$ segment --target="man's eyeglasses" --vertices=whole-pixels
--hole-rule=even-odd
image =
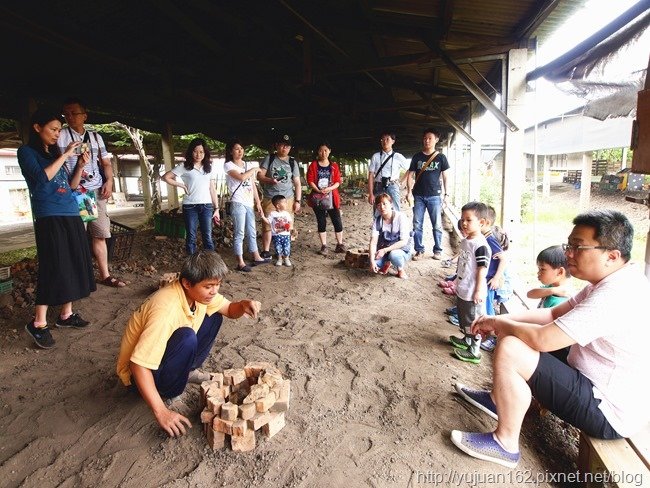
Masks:
[[[578,245],[574,245],[565,243],[561,245],[562,248],[565,253],[567,252],[574,253],[578,251],[594,249],[607,250],[608,248],[604,246],[600,246]]]

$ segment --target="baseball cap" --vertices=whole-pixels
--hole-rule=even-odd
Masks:
[[[285,134],[281,135],[280,134],[276,140],[276,143],[281,144],[283,144],[291,146],[292,144],[291,138],[289,135]]]

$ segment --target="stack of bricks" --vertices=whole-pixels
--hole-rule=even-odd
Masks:
[[[211,373],[211,381],[206,381],[201,384],[201,399],[203,408],[201,418],[209,445],[213,450],[225,448],[226,436],[230,436],[232,451],[245,452],[253,450],[256,445],[256,431],[261,429],[266,438],[271,438],[285,426],[285,412],[289,409],[290,389],[290,381],[283,379],[280,371],[269,362],[250,362],[242,369],[228,369],[221,373]]]

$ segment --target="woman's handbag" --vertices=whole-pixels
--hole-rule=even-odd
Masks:
[[[308,204],[313,208],[323,210],[329,210],[333,208],[333,203],[332,192],[325,194],[313,191],[309,195],[308,200]]]
[[[82,189],[83,190],[74,192],[78,205],[80,217],[82,218],[83,222],[90,222],[96,220],[98,217],[98,212],[95,193],[94,191],[89,191]]]

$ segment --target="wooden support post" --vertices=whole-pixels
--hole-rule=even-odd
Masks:
[[[32,114],[38,109],[35,99],[29,97],[25,102],[24,107],[24,111],[21,118],[18,122],[17,127],[19,133],[24,144],[28,143],[31,125],[30,125]]]
[[[123,178],[120,174],[120,167],[119,160],[116,154],[112,154],[112,162],[114,178],[113,177],[114,183],[114,187],[113,192],[118,193],[123,192],[124,185],[123,182]]]
[[[175,166],[174,157],[174,152],[171,123],[165,123],[161,136],[161,140],[162,154],[165,170],[170,171]],[[177,187],[169,185],[167,185],[168,204],[168,208],[175,208],[179,206]]]
[[[524,131],[505,131],[505,152],[503,168],[502,203],[501,222],[514,242],[518,239],[521,217],[521,207],[522,189],[525,183],[524,135]],[[512,120],[521,125],[525,114],[526,72],[527,49],[512,49],[508,54],[507,91],[507,116]]]
[[[592,155],[592,152],[586,152],[582,154],[582,165],[580,189],[580,202],[579,206],[581,211],[585,210],[589,207],[591,188]]]
[[[481,159],[481,144],[479,140],[470,141],[470,154],[468,196],[469,201],[479,201],[480,197],[480,189],[481,183],[480,179]],[[478,123],[477,106],[477,102],[472,102],[470,105],[471,112],[470,125],[470,133],[474,133],[477,138],[478,131],[474,131],[476,123]]]

